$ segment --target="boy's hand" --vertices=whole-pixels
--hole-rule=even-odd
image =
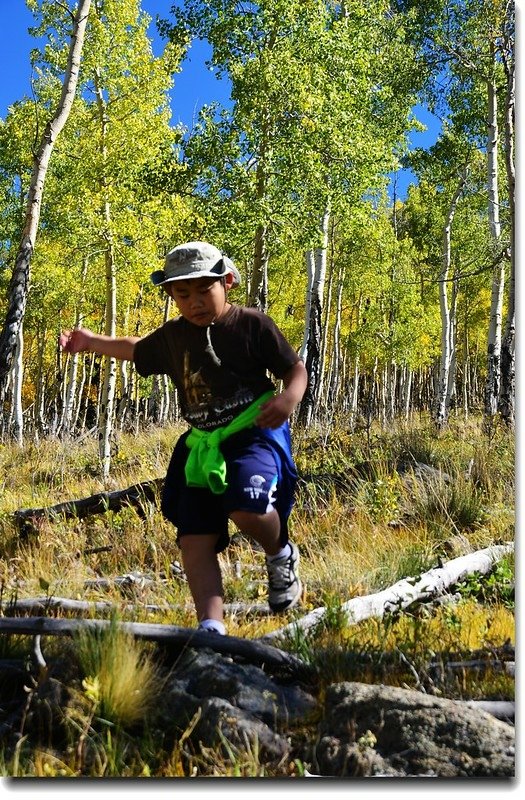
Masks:
[[[62,332],[59,338],[60,347],[67,352],[72,353],[72,354],[85,351],[89,351],[93,334],[89,330],[81,328]]]
[[[295,403],[286,394],[286,389],[284,392],[271,398],[261,405],[259,415],[257,418],[256,423],[259,427],[275,429],[288,420],[294,409]]]
[[[290,416],[304,395],[307,383],[307,374],[303,361],[299,361],[293,365],[283,377],[284,388],[283,392],[271,398],[260,406],[260,413],[256,420],[256,424],[261,427],[271,428],[273,429],[278,427],[291,417]]]

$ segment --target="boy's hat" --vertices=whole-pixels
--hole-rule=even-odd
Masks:
[[[242,280],[237,269],[229,258],[221,253],[217,248],[207,242],[188,242],[172,249],[165,258],[165,269],[153,272],[150,277],[154,285],[159,286],[173,281],[204,277],[221,277],[230,272],[234,275],[233,287],[239,285]]]

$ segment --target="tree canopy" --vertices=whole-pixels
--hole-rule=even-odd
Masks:
[[[94,0],[89,13],[76,95],[64,130],[49,162],[24,322],[22,412],[28,429],[60,430],[66,396],[74,403],[68,426],[77,429],[98,419],[102,365],[87,356],[73,373],[56,350],[58,329],[82,323],[97,329],[140,335],[156,327],[165,315],[164,299],[148,280],[168,249],[183,240],[208,239],[234,259],[246,280],[231,298],[267,310],[299,351],[312,310],[309,299],[308,253],[323,253],[325,274],[317,330],[320,375],[315,406],[318,416],[336,411],[382,416],[417,408],[435,412],[437,378],[443,354],[443,301],[453,310],[451,377],[447,405],[467,411],[482,407],[485,375],[502,366],[485,358],[493,340],[489,319],[507,314],[507,332],[513,336],[510,293],[513,240],[513,136],[511,96],[513,69],[513,7],[511,3],[473,3],[469,0],[395,1],[262,0],[256,4],[224,0],[187,0],[174,5],[170,18],[158,24],[166,45],[161,55],[154,56],[140,0]],[[9,282],[21,237],[34,157],[34,147],[60,96],[70,41],[73,1],[28,0],[42,45],[34,49],[34,99],[16,101],[0,124],[0,306],[5,316]],[[191,132],[173,124],[170,91],[175,73],[187,69],[186,51],[194,38],[209,42],[212,66],[231,86],[231,102],[205,106]],[[127,403],[129,420],[159,414],[159,382],[139,380],[133,371],[115,376],[116,403]],[[409,148],[410,131],[419,128],[417,105],[424,104],[442,120],[436,145],[419,151]],[[409,165],[417,177],[405,197],[390,198],[391,175]],[[443,272],[443,231],[460,174],[464,176],[450,229],[449,267]],[[8,431],[14,398],[6,396],[3,428]],[[494,227],[495,192],[499,217]]]

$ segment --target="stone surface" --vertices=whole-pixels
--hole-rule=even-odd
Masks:
[[[189,731],[187,739],[194,754],[210,747],[220,751],[222,757],[227,758],[237,751],[256,752],[261,763],[281,761],[291,750],[286,728],[290,723],[307,718],[317,707],[316,700],[298,686],[278,684],[258,667],[236,663],[231,659],[209,650],[188,650],[175,668],[166,690],[165,703],[158,713],[163,726],[182,732]]]
[[[329,777],[412,776],[447,778],[470,777],[512,777],[514,773],[514,727],[468,704],[395,687],[349,682],[334,684],[327,688],[323,706],[300,686],[279,682],[257,667],[242,663],[209,650],[189,650],[177,661],[166,689],[165,702],[159,712],[159,721],[164,731],[171,730],[175,741],[182,738],[187,753],[212,759],[232,759],[237,763],[253,757],[261,764],[273,764],[297,758],[307,765],[312,774]]]
[[[324,718],[320,726],[320,739],[315,751],[318,771],[322,775],[345,776],[369,774],[388,774],[445,777],[512,777],[514,773],[514,730],[512,726],[466,704],[394,687],[347,682],[333,685],[327,690]]]

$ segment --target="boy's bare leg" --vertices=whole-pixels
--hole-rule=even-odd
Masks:
[[[276,555],[281,548],[280,539],[280,520],[277,512],[274,508],[272,511],[261,515],[250,512],[242,511],[231,512],[230,517],[236,526],[244,533],[254,538],[261,546],[268,556]]]
[[[215,547],[218,536],[214,535],[186,535],[181,537],[179,543],[181,548],[183,565],[195,606],[198,621],[205,619],[213,619],[223,622],[223,590],[221,572]]]

